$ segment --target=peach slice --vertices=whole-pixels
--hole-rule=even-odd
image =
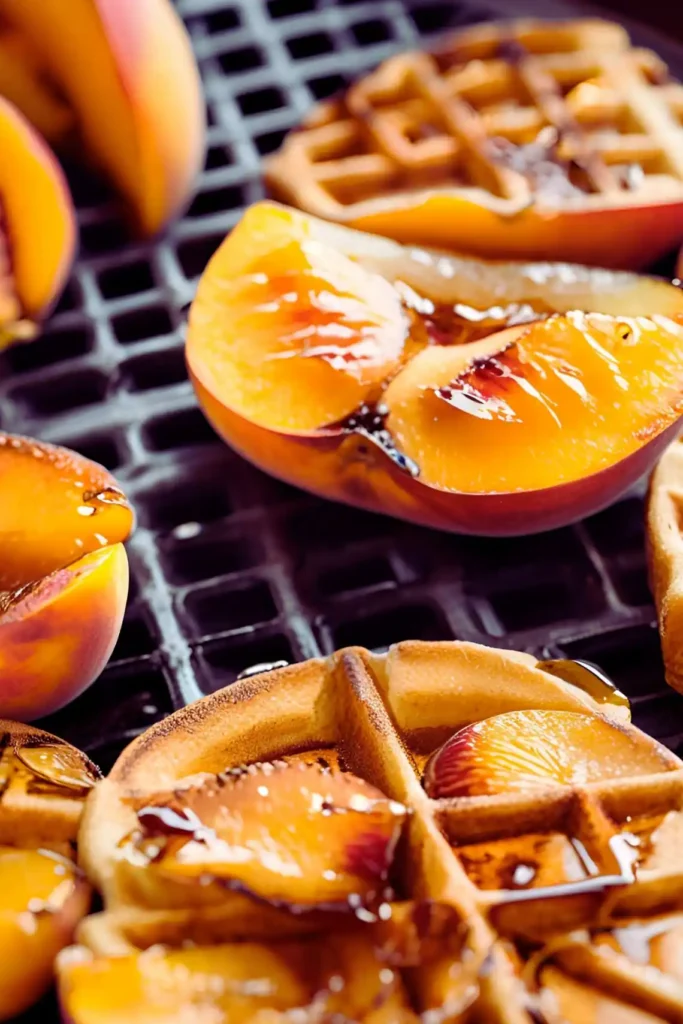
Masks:
[[[321,495],[439,527],[473,533],[512,534],[552,528],[605,506],[649,469],[676,429],[683,407],[683,291],[657,279],[559,264],[496,264],[405,249],[393,242],[321,222],[273,203],[253,206],[212,259],[201,280],[188,322],[187,362],[204,413],[224,439],[266,471]]]
[[[54,959],[59,951],[71,941],[76,924],[87,912],[90,900],[89,887],[71,861],[48,850],[29,850],[0,846],[0,987],[0,1020],[7,1020],[26,1009],[47,990],[52,980]]]
[[[189,41],[181,23],[168,0],[139,0],[123,3],[118,0],[71,0],[67,9],[61,0],[0,0],[0,19],[16,35],[73,110],[83,143],[93,160],[102,167],[127,200],[142,232],[154,233],[184,205],[202,160],[205,118],[198,73]],[[12,93],[19,103],[25,94],[17,89]],[[33,108],[25,102],[24,111],[30,116]]]
[[[528,710],[501,714],[466,727],[455,734],[430,759],[424,772],[424,786],[429,796],[435,799],[493,795],[504,793],[532,793],[550,786],[574,786],[603,780],[669,771],[681,766],[681,761],[660,744],[629,724],[617,723],[601,716],[561,711]]]
[[[3,217],[1,237],[7,264],[0,272],[0,348],[17,337],[26,336],[26,325],[16,323],[22,316],[33,318],[43,314],[57,297],[63,285],[73,257],[76,238],[75,215],[66,183],[59,165],[49,149],[24,117],[6,100],[0,99],[0,146],[3,156],[0,166],[0,201]]]
[[[9,593],[0,593],[0,715],[23,721],[30,721],[51,713],[72,700],[97,678],[106,664],[119,636],[128,594],[128,565],[125,551],[121,543],[94,551],[63,569],[58,570],[34,584]]]
[[[83,752],[50,733],[12,721],[0,718],[0,793],[9,784],[16,773],[31,779],[26,787],[28,791],[49,794],[61,793],[77,800],[84,798],[101,776],[99,770]]]
[[[30,439],[0,432],[0,492],[4,495],[0,507],[0,590],[13,591],[66,566],[92,551],[126,540],[134,525],[133,512],[118,484],[109,472],[99,465],[70,450]]]
[[[270,902],[297,910],[330,907],[357,911],[381,898],[407,809],[362,780],[350,774],[302,762],[273,762],[232,769],[223,775],[209,777],[200,784],[151,797],[131,800],[137,812],[139,831],[130,837],[129,856],[136,861],[142,853],[154,872],[179,881],[216,880],[232,888],[241,889]]]

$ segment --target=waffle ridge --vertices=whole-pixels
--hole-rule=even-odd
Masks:
[[[607,1000],[618,990],[623,1001],[643,1013],[642,1021],[678,1019],[683,1001],[683,983],[635,963],[622,952],[604,952],[614,929],[638,922],[645,929],[677,909],[683,896],[683,876],[673,854],[683,800],[683,764],[663,749],[662,771],[523,793],[432,800],[420,781],[427,755],[457,729],[493,715],[522,709],[577,711],[605,719],[629,733],[624,708],[601,703],[552,673],[532,656],[457,642],[402,642],[380,656],[358,648],[240,681],[179,712],[129,746],[89,801],[80,835],[81,857],[88,873],[104,893],[105,911],[84,922],[80,940],[98,955],[116,955],[160,943],[177,944],[188,938],[200,944],[250,939],[290,941],[327,928],[318,917],[290,914],[237,893],[222,893],[220,902],[191,907],[172,899],[166,904],[121,868],[115,851],[135,822],[125,795],[144,796],[207,772],[216,773],[238,764],[330,750],[347,768],[411,809],[399,887],[403,899],[448,904],[456,912],[463,950],[458,971],[475,971],[477,994],[466,1004],[474,1019],[522,1023],[534,1012],[533,971],[546,960],[572,984],[593,986]],[[497,844],[507,843],[504,862],[516,844],[537,854],[538,888],[481,882],[475,860],[484,845],[495,862]],[[420,981],[453,1012],[443,1020],[464,1020],[453,1010],[464,991],[431,965]],[[570,850],[587,868],[582,879],[552,876]]]

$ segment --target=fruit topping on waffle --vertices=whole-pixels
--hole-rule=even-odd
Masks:
[[[278,761],[237,767],[188,787],[133,800],[139,827],[130,839],[130,857],[140,856],[163,877],[206,883],[213,880],[292,909],[339,905],[357,910],[380,902],[406,810],[358,777],[313,763]]]
[[[339,96],[318,105],[266,163],[266,179],[276,195],[310,213],[408,242],[479,253],[484,256],[574,260],[603,266],[643,267],[678,244],[683,230],[683,87],[671,78],[663,61],[650,51],[632,47],[624,28],[605,21],[582,19],[565,22],[524,20],[476,25],[454,35],[435,52],[395,55]]]

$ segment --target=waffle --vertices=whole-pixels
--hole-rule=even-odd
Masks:
[[[87,911],[91,891],[74,863],[74,846],[85,797],[100,773],[82,753],[59,739],[38,729],[0,719],[0,1020],[7,1020],[37,1000],[52,981],[54,957],[60,949],[71,941],[76,923]]]
[[[683,444],[679,439],[666,450],[652,476],[647,503],[647,542],[650,582],[656,605],[667,682],[676,690],[683,692],[683,517]]]
[[[599,19],[558,22],[522,20],[474,26],[454,36],[437,52],[397,54],[337,98],[319,104],[265,164],[265,176],[275,195],[316,215],[417,244],[465,250],[488,256],[565,259],[608,266],[643,266],[679,243],[683,230],[683,85],[670,79],[666,65],[651,51],[632,47],[622,27]]]
[[[116,965],[132,954],[150,959],[156,971],[161,947],[198,949],[232,964],[240,956],[281,953],[288,963],[338,964],[339,986],[353,992],[372,973],[363,951],[393,946],[390,992],[365,1012],[318,1017],[311,1006],[259,1016],[217,1015],[210,1020],[309,1021],[337,1019],[379,1022],[422,1021],[582,1022],[599,1018],[634,1023],[682,1019],[683,989],[665,956],[659,970],[638,961],[649,936],[660,934],[678,944],[683,880],[675,859],[682,826],[683,766],[679,759],[629,725],[625,703],[590,666],[573,662],[537,662],[532,656],[456,642],[404,642],[380,656],[358,648],[242,680],[174,714],[132,743],[90,798],[79,838],[82,862],[103,895],[105,910],[83,922],[77,947],[61,959],[61,990],[68,999],[83,963]],[[338,763],[409,810],[389,880],[395,892],[371,910],[341,913],[312,909],[304,913],[212,882],[189,888],[168,880],[161,887],[149,879],[158,851],[143,866],[132,858],[130,843],[140,825],[135,808],[166,805],[158,793],[178,795],[218,772],[225,787],[234,775],[264,772],[257,764],[283,758],[305,765]],[[435,769],[429,755],[459,728],[529,708],[544,721],[557,710],[588,724],[591,736],[607,732],[635,745],[618,772],[615,752],[608,768],[564,784],[545,783],[515,792],[463,796],[428,796],[421,779]],[[99,1019],[71,1012],[76,1024]],[[508,756],[499,749],[496,765]]]

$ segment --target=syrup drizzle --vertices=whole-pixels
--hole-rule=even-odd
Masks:
[[[553,675],[588,694],[601,704],[609,704],[629,708],[630,704],[627,696],[618,689],[613,681],[596,665],[591,662],[581,660],[559,659],[538,661],[537,667],[546,672]]]
[[[541,900],[578,895],[594,892],[599,894],[616,887],[632,884],[636,879],[636,865],[639,858],[640,838],[628,831],[610,837],[609,846],[617,862],[618,874],[599,875],[599,869],[579,839],[570,840],[586,871],[588,876],[580,880],[529,889],[502,890],[495,906],[532,900]]]
[[[389,410],[387,406],[381,403],[364,403],[357,409],[343,419],[331,425],[331,429],[338,429],[347,434],[357,434],[382,450],[398,468],[407,473],[414,478],[418,477],[420,472],[419,466],[399,449],[393,437],[386,426],[386,420],[389,414]]]

